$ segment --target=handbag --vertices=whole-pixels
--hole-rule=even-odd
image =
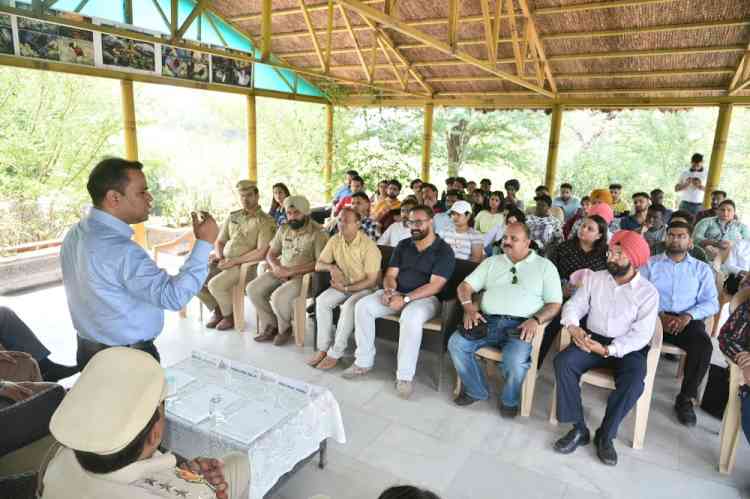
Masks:
[[[728,401],[729,387],[729,374],[727,368],[711,364],[707,375],[708,377],[700,407],[706,412],[718,419],[722,419],[725,408]]]

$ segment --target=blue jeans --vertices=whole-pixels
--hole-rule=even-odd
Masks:
[[[694,203],[685,201],[681,201],[679,206],[679,210],[686,211],[690,213],[695,217],[703,208],[703,203]]]
[[[454,366],[464,385],[464,393],[475,400],[485,400],[489,398],[489,389],[482,369],[475,356],[475,352],[479,349],[486,346],[492,346],[502,348],[503,358],[498,367],[505,380],[501,398],[503,405],[510,407],[517,407],[520,402],[521,388],[527,372],[530,367],[531,344],[520,339],[508,336],[505,330],[519,326],[520,321],[512,320],[500,320],[497,316],[485,315],[488,326],[488,333],[486,337],[478,340],[470,340],[463,337],[458,331],[453,333],[448,343],[448,347]]]
[[[740,392],[741,406],[741,423],[744,434],[750,444],[750,393],[746,393]]]

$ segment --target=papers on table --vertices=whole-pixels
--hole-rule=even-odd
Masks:
[[[241,400],[241,397],[215,384],[208,384],[203,387],[179,399],[179,401],[171,405],[168,409],[172,414],[193,424],[197,424],[208,418],[210,414],[209,409],[211,400],[215,395],[221,397],[221,402],[217,404],[217,409],[227,415],[229,407]]]
[[[166,371],[166,376],[168,388],[168,392],[167,396],[171,397],[196,380],[196,378],[178,369],[168,368]]]
[[[289,411],[283,407],[268,405],[251,404],[244,407],[227,418],[226,422],[217,426],[216,431],[221,434],[248,445],[268,430],[276,425],[284,418],[289,415]]]

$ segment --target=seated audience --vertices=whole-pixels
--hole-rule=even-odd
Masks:
[[[571,218],[564,223],[563,228],[563,237],[568,240],[572,235],[576,233],[573,229],[574,225],[580,220],[584,218],[588,213],[588,211],[592,205],[590,196],[585,196],[580,200],[581,206]]]
[[[551,252],[549,259],[556,267],[560,278],[564,301],[568,300],[576,289],[570,282],[571,275],[581,269],[589,269],[593,271],[607,270],[607,258],[608,224],[601,215],[592,214],[584,218],[576,234],[570,239],[556,246]],[[544,359],[562,327],[559,314],[550,322],[545,331],[545,335],[540,350],[538,364],[541,368]],[[611,210],[608,206],[604,205],[607,209]]]
[[[445,199],[449,190],[454,190],[454,182],[456,177],[448,177],[445,181],[445,189],[441,194],[439,202],[437,206],[440,211],[445,211],[446,208],[445,203]],[[434,211],[436,213],[439,211]]]
[[[376,192],[371,195],[370,200],[373,205],[376,203],[386,200],[388,196],[387,195],[388,180],[380,180],[377,185]]]
[[[400,208],[400,202],[398,198],[401,190],[401,185],[399,181],[393,179],[388,181],[387,194],[387,198],[373,205],[371,212],[371,217],[377,222],[381,223],[383,218],[388,215],[390,210]]]
[[[470,196],[472,208],[472,216],[475,216],[481,212],[489,207],[489,199],[485,197],[484,193],[480,190],[476,189],[477,190],[472,191]]]
[[[550,194],[549,189],[545,186],[547,185],[540,185],[535,188],[535,198],[539,196],[545,195],[549,196]]]
[[[553,200],[552,207],[558,207],[563,210],[565,222],[573,218],[581,207],[581,203],[577,198],[572,196],[573,190],[572,184],[568,183],[563,183],[560,187],[560,195]]]
[[[520,182],[516,179],[511,179],[505,182],[504,187],[506,191],[505,198],[503,204],[503,209],[505,210],[513,208],[516,208],[522,211],[524,210],[524,205],[523,201],[518,198],[518,193],[520,190]]]
[[[741,423],[746,439],[750,444],[750,344],[747,325],[750,321],[750,301],[743,301],[732,313],[720,330],[718,337],[719,349],[742,370],[742,378],[739,390],[739,395],[741,402]]]
[[[164,371],[154,359],[144,352],[133,349],[119,347],[104,350],[95,355],[76,383],[55,411],[50,422],[50,432],[60,444],[51,450],[51,459],[40,477],[43,487],[42,498],[113,499],[132,499],[162,497],[213,497],[227,499],[246,497],[250,475],[247,454],[231,453],[220,460],[199,457],[178,466],[176,455],[159,451],[165,431],[166,418],[164,401],[168,394]]]
[[[485,255],[490,256],[497,254],[502,254],[502,240],[507,226],[514,223],[522,224],[526,224],[526,215],[519,209],[513,208],[507,211],[505,223],[496,226],[487,233],[484,237]]]
[[[331,281],[330,287],[318,296],[315,301],[317,328],[317,353],[308,361],[309,365],[325,370],[333,368],[346,350],[349,339],[354,329],[354,309],[358,301],[373,292],[376,286],[381,264],[382,256],[376,244],[360,230],[361,214],[348,207],[343,209],[339,219],[339,232],[329,240],[320,255],[315,267],[316,271],[330,273]],[[340,315],[333,339],[331,334],[333,327],[333,311],[340,306]]]
[[[648,243],[650,247],[660,242],[664,241],[666,237],[667,225],[665,221],[665,213],[666,209],[661,205],[653,205],[648,207],[645,223],[643,224],[641,232]]]
[[[681,390],[676,399],[674,409],[679,423],[688,426],[695,426],[697,421],[693,406],[693,400],[698,398],[698,389],[709,368],[713,348],[703,320],[719,312],[718,294],[713,273],[709,265],[695,259],[688,254],[688,250],[692,243],[690,235],[691,227],[686,222],[674,221],[668,227],[666,240],[667,248],[666,254],[653,256],[640,271],[642,277],[649,280],[659,292],[659,315],[663,328],[665,342],[679,347],[687,353]]]
[[[473,195],[474,191],[478,189],[476,181],[471,180],[467,182],[467,186],[466,190],[467,194],[472,195]]]
[[[58,364],[49,359],[50,351],[41,343],[33,332],[20,318],[14,311],[7,307],[0,306],[0,380],[43,381],[55,382],[78,373],[78,367]],[[13,373],[21,373],[20,377],[14,375]],[[23,373],[35,374],[29,377]]]
[[[399,396],[406,399],[413,393],[413,381],[421,343],[424,323],[437,315],[440,309],[440,303],[437,296],[453,273],[455,262],[453,251],[447,243],[435,235],[432,225],[432,210],[425,206],[417,206],[410,211],[408,223],[412,231],[412,238],[401,241],[394,249],[383,280],[383,289],[360,300],[355,307],[355,335],[356,341],[355,362],[342,375],[347,379],[361,378],[372,369],[375,358],[375,319],[394,314],[400,315],[400,323],[396,388]]]
[[[352,193],[350,186],[351,179],[360,176],[356,170],[348,170],[345,175],[345,181],[343,185],[337,189],[332,199],[332,206],[335,207],[338,203],[341,198],[351,195]]]
[[[705,218],[696,224],[693,234],[694,243],[704,248],[711,259],[715,257],[721,249],[731,248],[733,241],[750,239],[750,231],[745,224],[736,219],[736,207],[732,200],[726,199],[719,204],[717,216]]]
[[[704,249],[697,245],[691,244],[689,251],[689,254],[694,258],[705,263],[709,263],[708,257]],[[689,212],[679,210],[672,213],[671,221],[680,221],[692,226],[693,217]],[[662,240],[651,245],[651,256],[662,254],[666,252],[666,241]]]
[[[435,185],[430,183],[423,183],[420,192],[423,205],[428,207],[432,209],[434,214],[440,213],[441,209],[438,205],[438,191]]]
[[[727,195],[725,191],[718,190],[714,190],[711,194],[711,208],[703,210],[698,213],[695,218],[695,223],[699,222],[705,218],[714,217],[718,215],[718,210],[719,204],[727,198]]]
[[[492,193],[491,188],[492,183],[490,179],[488,178],[484,178],[480,180],[480,188],[485,195],[485,196],[489,198],[490,197]],[[494,191],[497,192],[502,192],[500,191]]]
[[[258,262],[264,259],[268,248],[277,228],[275,219],[263,212],[259,204],[260,197],[257,186],[249,180],[243,180],[237,183],[237,189],[243,209],[231,212],[223,225],[209,258],[209,272],[203,287],[197,296],[213,314],[205,326],[210,329],[225,330],[234,328],[232,289],[238,284],[244,288],[246,284],[257,276],[257,263],[249,266],[247,273],[247,282],[239,283],[242,265],[249,262]]]
[[[681,202],[678,209],[686,211],[696,216],[702,208],[705,190],[705,184],[707,180],[707,173],[703,168],[703,155],[696,153],[692,155],[690,168],[682,173],[675,187],[675,191],[681,194]]]
[[[510,224],[507,228],[503,237],[504,254],[488,258],[458,286],[458,298],[464,310],[463,323],[449,340],[448,349],[457,372],[463,383],[463,390],[454,401],[458,405],[468,405],[480,400],[487,400],[490,395],[482,367],[475,356],[477,350],[486,346],[500,347],[503,351],[503,362],[499,365],[505,381],[499,407],[501,415],[505,417],[515,417],[519,411],[522,384],[530,365],[531,341],[537,333],[538,326],[550,320],[559,312],[562,299],[559,276],[553,264],[530,249],[529,230],[524,224]],[[484,291],[479,306],[472,301],[472,294]]]
[[[591,204],[601,203],[605,203],[612,207],[614,206],[614,200],[610,190],[606,189],[594,189],[590,194]]]
[[[620,224],[620,230],[629,230],[641,233],[646,221],[648,207],[652,204],[649,195],[644,192],[636,192],[632,197],[634,212],[632,215],[628,215],[621,217]],[[617,213],[615,209],[615,214],[617,217]]]
[[[665,194],[663,190],[657,188],[651,191],[650,195],[652,206],[659,206],[663,208],[663,220],[666,225],[670,222],[673,210],[667,208],[664,204],[664,198]]]
[[[268,213],[275,221],[277,226],[280,226],[286,222],[286,214],[283,208],[283,203],[285,199],[291,195],[287,186],[283,183],[277,183],[272,186],[273,196],[271,206]]]
[[[478,263],[483,259],[484,248],[483,244],[484,238],[481,233],[469,226],[472,217],[471,210],[471,205],[465,201],[456,201],[451,207],[449,211],[453,224],[453,228],[443,232],[440,236],[444,241],[450,245],[453,250],[456,259],[469,260]]]
[[[481,211],[475,216],[475,224],[474,228],[481,233],[485,234],[498,225],[504,223],[505,216],[502,210],[503,196],[502,192],[498,191],[495,191],[488,196],[489,201],[488,208]]]
[[[556,381],[557,417],[560,422],[573,424],[573,429],[554,443],[554,449],[561,454],[570,454],[578,447],[590,443],[590,434],[584,419],[580,384],[581,376],[593,368],[614,368],[616,389],[609,395],[604,418],[594,437],[598,457],[605,465],[617,464],[617,455],[613,442],[622,421],[643,393],[647,366],[647,355],[658,317],[658,292],[652,284],[638,274],[638,269],[647,263],[649,256],[648,245],[641,235],[630,231],[620,231],[613,236],[609,244],[608,271],[599,271],[584,279],[583,286],[577,290],[563,308],[561,321],[571,335],[572,343],[554,359]],[[584,326],[581,321],[587,317]]]
[[[365,184],[363,179],[359,176],[355,176],[351,178],[349,185],[350,194],[346,196],[341,197],[337,204],[335,206],[333,212],[333,216],[337,216],[343,208],[351,205],[352,201],[352,197],[354,193],[360,192],[364,192],[365,188]]]
[[[309,202],[302,196],[291,196],[285,200],[284,205],[289,221],[276,232],[266,256],[266,260],[269,270],[251,281],[246,288],[246,293],[255,307],[258,317],[258,330],[260,334],[253,339],[259,342],[273,341],[274,345],[280,346],[286,344],[291,337],[291,326],[294,299],[299,295],[303,275],[313,271],[316,263],[328,239],[320,225],[311,219]]]
[[[383,233],[378,240],[376,244],[381,245],[394,247],[401,241],[411,237],[411,231],[408,225],[408,214],[411,209],[417,205],[416,201],[407,198],[401,205],[400,210],[400,221],[392,223]]]
[[[413,193],[416,198],[417,204],[422,204],[421,197],[421,188],[424,182],[420,179],[415,179],[410,182],[410,187]]]
[[[529,228],[532,240],[536,243],[540,251],[544,251],[549,246],[556,244],[562,240],[562,224],[560,220],[550,215],[550,210],[552,202],[550,196],[543,194],[535,198],[536,204],[535,214],[527,216],[526,224]]]
[[[370,204],[369,199],[363,191],[352,195],[352,207],[360,216],[360,225],[361,229],[368,237],[374,241],[377,241],[381,234],[381,227],[370,215]]]
[[[456,190],[449,190],[446,194],[444,201],[445,211],[435,214],[433,220],[433,227],[436,234],[442,236],[442,234],[455,228],[450,215],[450,210],[454,203],[461,200],[460,192]]]
[[[609,191],[612,197],[612,201],[611,205],[615,214],[616,219],[617,218],[628,215],[630,212],[630,207],[626,199],[621,197],[622,191],[622,185],[618,183],[613,183],[609,185]]]

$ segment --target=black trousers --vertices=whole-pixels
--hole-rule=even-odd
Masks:
[[[686,356],[683,383],[681,387],[680,396],[686,398],[697,398],[698,387],[707,373],[709,367],[713,349],[712,342],[705,329],[705,323],[701,320],[691,320],[684,330],[678,334],[669,334],[665,331],[664,338],[665,342],[676,346],[686,351]]]
[[[78,348],[77,353],[77,364],[79,369],[83,370],[93,356],[97,353],[108,348],[113,348],[111,346],[87,340],[78,336],[77,339]],[[146,352],[160,362],[160,355],[153,341],[145,341],[130,345],[122,345],[124,346],[137,349]]]
[[[557,417],[560,422],[585,425],[581,396],[580,379],[583,374],[594,368],[610,368],[614,370],[615,380],[615,389],[608,398],[605,415],[599,429],[601,437],[611,440],[615,438],[621,422],[636,403],[644,390],[644,379],[646,375],[648,346],[641,350],[629,353],[622,358],[611,357],[605,358],[593,353],[586,353],[572,343],[568,347],[557,355],[554,360],[556,381],[557,409]],[[613,340],[591,332],[592,339],[606,346]]]
[[[37,362],[48,357],[50,352],[38,339],[28,326],[8,307],[0,307],[0,343],[6,350],[24,352],[30,354]]]

